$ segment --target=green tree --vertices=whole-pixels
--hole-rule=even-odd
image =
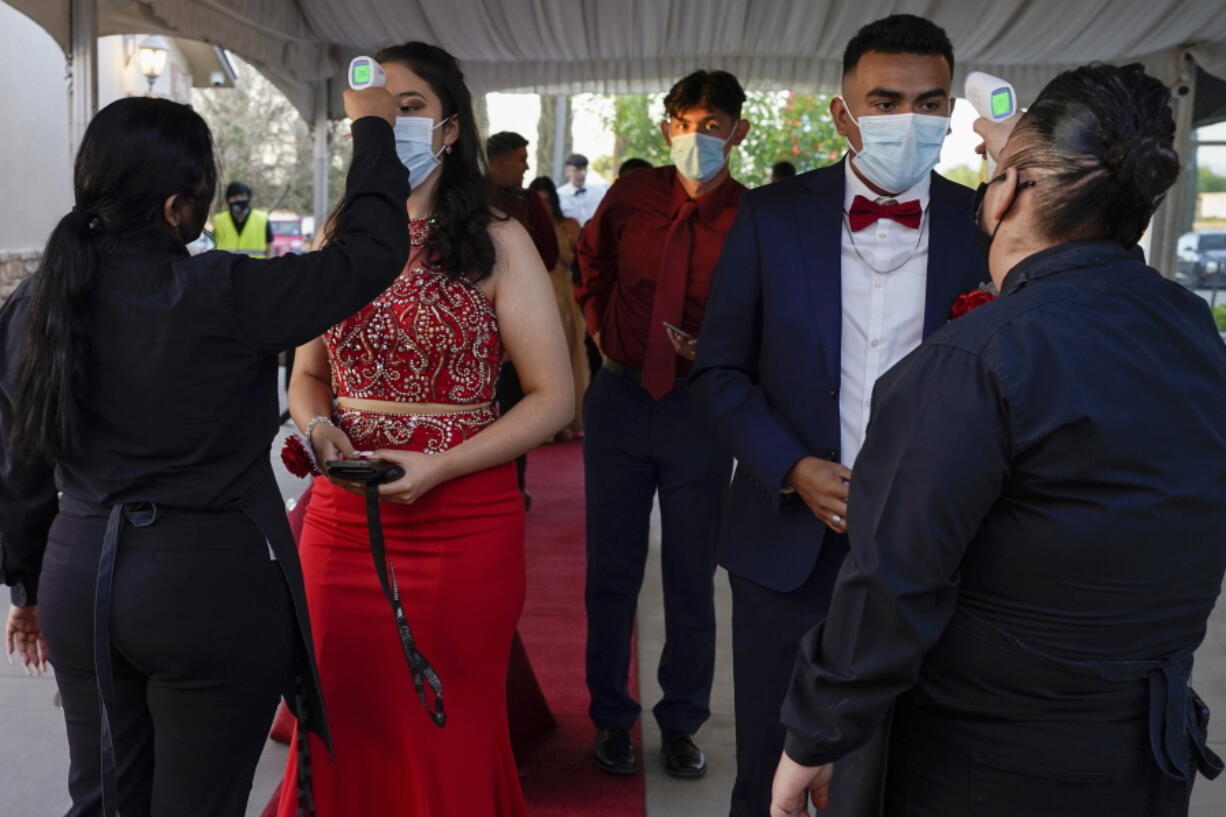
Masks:
[[[313,211],[313,137],[310,129],[287,98],[252,66],[232,54],[240,78],[234,88],[194,89],[192,96],[193,106],[207,122],[213,135],[220,173],[217,211],[227,183],[236,180],[246,183],[253,189],[256,205],[262,209],[284,209],[307,215]],[[349,130],[347,124],[329,123],[330,162],[329,183],[330,207],[343,195],[345,178],[352,153],[352,144],[340,136]]]
[[[605,118],[605,124],[615,135],[614,149],[609,165],[614,173],[621,162],[630,157],[642,158],[656,165],[668,164],[670,160],[668,151],[659,129],[660,116],[651,116],[652,100],[646,94],[629,94],[615,96],[612,118]]]
[[[1198,192],[1203,193],[1207,193],[1226,192],[1226,176],[1217,175],[1208,166],[1201,166],[1198,171]]]
[[[980,171],[968,165],[963,164],[956,166],[945,171],[942,174],[945,178],[973,189],[977,188],[982,180]]]

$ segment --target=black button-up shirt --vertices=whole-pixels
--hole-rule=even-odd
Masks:
[[[392,128],[375,116],[353,122],[354,156],[347,180],[348,205],[341,215],[337,239],[320,252],[264,260],[217,251],[189,258],[182,242],[156,230],[136,235],[98,237],[102,258],[90,320],[89,389],[73,455],[61,462],[18,469],[7,451],[19,372],[25,356],[30,282],[24,282],[0,310],[0,582],[14,586],[14,603],[33,605],[48,531],[57,509],[57,489],[91,503],[107,505],[138,501],[203,510],[235,510],[250,502],[269,470],[269,446],[278,426],[276,353],[308,341],[372,300],[401,273],[409,250],[405,201],[409,192],[407,176],[395,153]]]
[[[949,649],[955,612],[1051,656],[1084,661],[1154,660],[1187,655],[1201,642],[1226,569],[1226,351],[1204,301],[1161,276],[1116,243],[1076,242],[1048,249],[1021,262],[1005,279],[1002,298],[950,323],[884,376],[876,386],[871,423],[852,481],[848,527],[852,549],[837,582],[828,619],[805,637],[783,714],[789,756],[806,766],[830,762],[857,748],[899,695],[912,687],[925,703],[953,713],[1010,721],[1143,719],[1144,691],[1120,698],[1109,684],[1035,682],[1023,667],[989,650]]]

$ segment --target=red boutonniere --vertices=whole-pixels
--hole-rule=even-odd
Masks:
[[[988,291],[982,290],[978,290],[958,296],[951,309],[951,319],[955,319],[975,309],[996,299],[996,295]]]
[[[300,435],[291,433],[286,439],[281,452],[282,461],[290,473],[300,478],[304,478],[311,475],[319,475],[320,473],[315,463],[313,454]]]

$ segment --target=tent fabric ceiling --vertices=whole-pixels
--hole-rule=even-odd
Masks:
[[[309,119],[313,106],[312,84],[333,78],[331,113],[338,113],[339,89],[349,57],[416,38],[439,44],[461,59],[470,85],[475,91],[520,90],[546,93],[660,91],[696,67],[718,67],[733,71],[749,88],[833,91],[838,88],[842,50],[863,23],[897,12],[921,13],[944,27],[953,42],[960,69],[984,69],[1011,79],[1025,103],[1060,69],[1095,60],[1118,62],[1140,59],[1163,81],[1175,82],[1187,53],[1210,74],[1226,77],[1226,16],[1217,0],[1104,0],[1086,4],[1061,0],[787,0],[345,0],[98,0],[100,34],[153,32],[206,41],[234,51],[266,71]],[[5,0],[42,25],[67,50],[69,0]]]

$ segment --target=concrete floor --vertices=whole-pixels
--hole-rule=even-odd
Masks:
[[[664,639],[659,551],[658,516],[652,525],[652,550],[639,607],[640,690],[646,716],[643,722],[647,817],[710,817],[726,813],[735,768],[730,643],[730,596],[726,575],[721,570],[715,579],[719,636],[712,718],[697,737],[708,758],[709,774],[701,781],[680,781],[665,776],[659,758],[659,734],[649,710],[661,696],[655,674]],[[0,661],[0,817],[54,817],[67,811],[67,749],[61,712],[52,705],[55,689],[51,675],[28,679],[20,669]],[[1226,604],[1219,604],[1211,619],[1208,634],[1197,656],[1194,684],[1216,714],[1210,740],[1217,752],[1226,757]],[[257,817],[284,770],[286,748],[270,742],[260,761],[247,814]],[[1194,790],[1191,817],[1220,817],[1226,814],[1226,779],[1210,782],[1199,779]],[[304,483],[278,469],[278,479],[285,498],[297,497]],[[589,815],[599,814],[597,805]]]

